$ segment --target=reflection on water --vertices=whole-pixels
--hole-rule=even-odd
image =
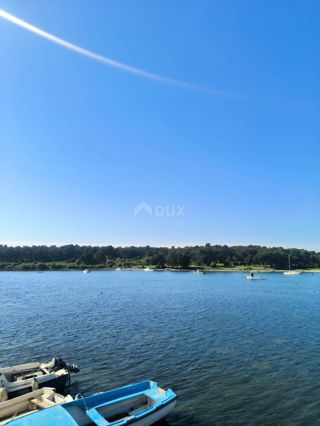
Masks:
[[[5,365],[49,358],[56,354],[81,365],[81,373],[73,379],[72,392],[87,394],[124,385],[144,378],[157,379],[161,385],[173,388],[179,395],[177,410],[163,425],[280,424],[316,424],[319,420],[320,380],[319,363],[320,313],[320,275],[306,274],[293,278],[277,274],[267,274],[267,281],[247,282],[243,273],[214,273],[201,276],[185,273],[155,272],[93,272],[89,275],[78,272],[47,272],[40,274],[29,272],[0,272],[0,365]]]

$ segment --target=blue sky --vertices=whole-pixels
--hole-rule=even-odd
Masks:
[[[187,0],[137,1],[96,0],[86,1],[0,0],[0,8],[57,36],[97,53],[145,70],[188,83],[209,88],[210,92],[195,91],[158,83],[114,69],[65,49],[0,18],[0,242],[11,244],[26,243],[54,243],[179,245],[204,243],[259,244],[303,247],[320,250],[320,119],[320,87],[319,76],[320,54],[320,3],[316,1],[288,1]],[[152,208],[152,215],[145,213],[134,214],[134,209],[142,200]],[[176,216],[161,216],[167,207]],[[176,215],[181,208],[184,215]]]

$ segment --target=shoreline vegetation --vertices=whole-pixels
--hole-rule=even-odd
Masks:
[[[140,270],[147,267],[154,270],[163,271],[192,271],[198,269],[207,272],[218,272],[247,271],[254,270],[258,272],[272,272],[288,270],[288,256],[290,255],[292,269],[309,272],[320,272],[320,253],[301,249],[285,249],[281,247],[268,247],[252,245],[240,246],[212,245],[208,243],[202,246],[174,247],[153,247],[147,246],[139,247],[87,246],[72,245],[58,246],[21,246],[13,247],[5,245],[0,245],[0,271],[35,271],[82,270],[86,269],[95,270],[112,270],[121,268],[121,270]]]

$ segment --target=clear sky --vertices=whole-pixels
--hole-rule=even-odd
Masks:
[[[42,29],[81,47],[135,67],[181,81],[211,89],[203,92],[157,82],[112,68],[59,46],[0,18],[0,242],[9,244],[28,243],[55,243],[180,245],[201,243],[254,244],[293,246],[320,250],[320,78],[320,1],[272,0],[268,1],[244,0],[122,0],[54,0],[0,0],[0,8]],[[135,208],[144,200],[150,211],[135,213]]]

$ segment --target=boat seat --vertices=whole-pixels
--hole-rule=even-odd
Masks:
[[[47,400],[38,400],[34,399],[36,400],[31,400],[31,403],[36,407],[40,409],[48,408],[54,406],[55,404],[54,402]]]
[[[73,405],[65,407],[64,408],[72,418],[73,418],[77,425],[82,426],[94,426],[95,424],[92,420],[82,408],[78,406],[71,406]]]
[[[137,392],[133,394],[128,395],[119,397],[108,402],[105,402],[101,404],[96,406],[97,409],[104,408],[106,407],[115,405],[122,401],[130,400],[138,397],[142,397],[143,396],[148,397],[148,392],[143,391],[141,392]]]
[[[5,373],[3,373],[4,378],[9,382],[13,382],[17,380],[15,379],[17,379],[15,374]]]
[[[111,425],[113,424],[109,422],[95,409],[97,408],[92,408],[88,410],[87,409],[86,413],[95,424],[99,426],[106,426]]]
[[[125,422],[131,419],[133,417],[131,416],[124,416],[126,417],[122,417],[119,419],[115,420],[111,422],[109,422],[111,426],[112,425],[119,423],[119,421],[124,422]]]

